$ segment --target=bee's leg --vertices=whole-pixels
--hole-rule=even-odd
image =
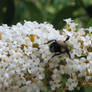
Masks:
[[[71,58],[71,54],[70,56],[69,49],[67,47],[66,50],[61,52],[61,55],[63,53],[67,53],[69,57],[70,58]]]
[[[69,49],[67,49],[63,52],[60,53],[67,53],[70,59],[71,57],[71,56],[69,52]]]
[[[71,56],[69,52],[69,51],[70,50],[66,51],[69,57],[70,59],[71,57]]]
[[[64,42],[68,41],[70,37],[69,35]]]
[[[62,53],[56,53],[49,59],[51,59],[56,56],[60,55]]]
[[[52,40],[47,41],[49,42],[47,42],[43,44],[48,44],[52,42],[53,41],[57,41],[54,39]]]

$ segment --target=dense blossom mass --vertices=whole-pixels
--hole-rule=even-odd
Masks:
[[[79,88],[84,85],[90,85],[92,81],[92,27],[84,29],[85,28],[79,28],[79,24],[74,23],[74,21],[70,19],[65,19],[66,25],[63,29],[64,30],[55,30],[51,24],[46,23],[42,23],[40,24],[36,22],[25,21],[24,26],[20,23],[16,24],[11,27],[4,25],[0,26],[0,92],[4,91],[13,92],[38,92],[42,91],[44,92],[48,89],[48,92],[52,92],[65,89],[68,90],[74,90],[75,88]],[[49,44],[43,44],[49,41],[54,39],[63,41],[67,38],[67,34],[71,38],[66,42],[70,51],[71,59],[66,53],[62,53],[61,55],[50,58],[52,57],[54,53],[49,52]]]

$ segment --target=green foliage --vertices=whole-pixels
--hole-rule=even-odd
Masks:
[[[67,83],[67,79],[66,75],[64,75],[61,77],[62,85],[63,83],[62,87],[64,88],[65,86],[66,81]]]
[[[91,5],[92,7],[92,1],[90,0],[1,0],[0,3],[0,24],[6,24],[10,25],[15,24],[18,22],[19,22],[23,23],[25,19],[26,20],[33,21],[38,21],[40,23],[45,21],[50,23],[53,24],[56,29],[61,29],[64,25],[63,19],[69,18],[73,18],[78,20],[79,21],[83,23],[81,24],[85,26],[83,27],[87,27],[92,26],[92,17],[92,13],[89,12],[92,10]],[[90,9],[89,7],[90,5]]]
[[[84,26],[88,27],[92,26],[92,18],[90,18],[87,24],[87,25]]]

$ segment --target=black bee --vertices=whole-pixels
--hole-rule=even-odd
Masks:
[[[50,58],[53,58],[55,56],[62,55],[60,54],[67,53],[70,59],[71,57],[69,51],[68,44],[67,46],[66,41],[68,41],[70,37],[71,36],[68,36],[65,41],[58,41],[54,39],[52,40],[50,40],[46,43],[44,44],[48,44],[51,43],[49,47],[49,51],[55,54]]]

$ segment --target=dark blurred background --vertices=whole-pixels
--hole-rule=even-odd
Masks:
[[[0,0],[0,25],[4,24],[8,24],[10,26],[16,24],[17,22],[21,22],[23,25],[24,21],[24,20],[33,21],[38,21],[40,23],[45,21],[49,23],[53,24],[56,29],[61,29],[64,25],[63,19],[70,18],[74,19],[76,22],[80,23],[83,27],[87,27],[92,26],[92,0]],[[85,87],[80,90],[80,92],[92,92],[92,88],[90,86],[89,88]],[[72,92],[76,92],[78,91],[74,91]]]
[[[10,26],[13,24],[17,24],[15,23],[19,22],[23,23],[25,19],[26,20],[33,21],[38,21],[40,23],[45,21],[49,23],[53,24],[56,29],[61,29],[64,25],[63,19],[70,18],[70,17],[76,21],[78,21],[83,27],[87,27],[92,26],[92,0],[0,0],[0,25],[3,24],[8,24]]]

